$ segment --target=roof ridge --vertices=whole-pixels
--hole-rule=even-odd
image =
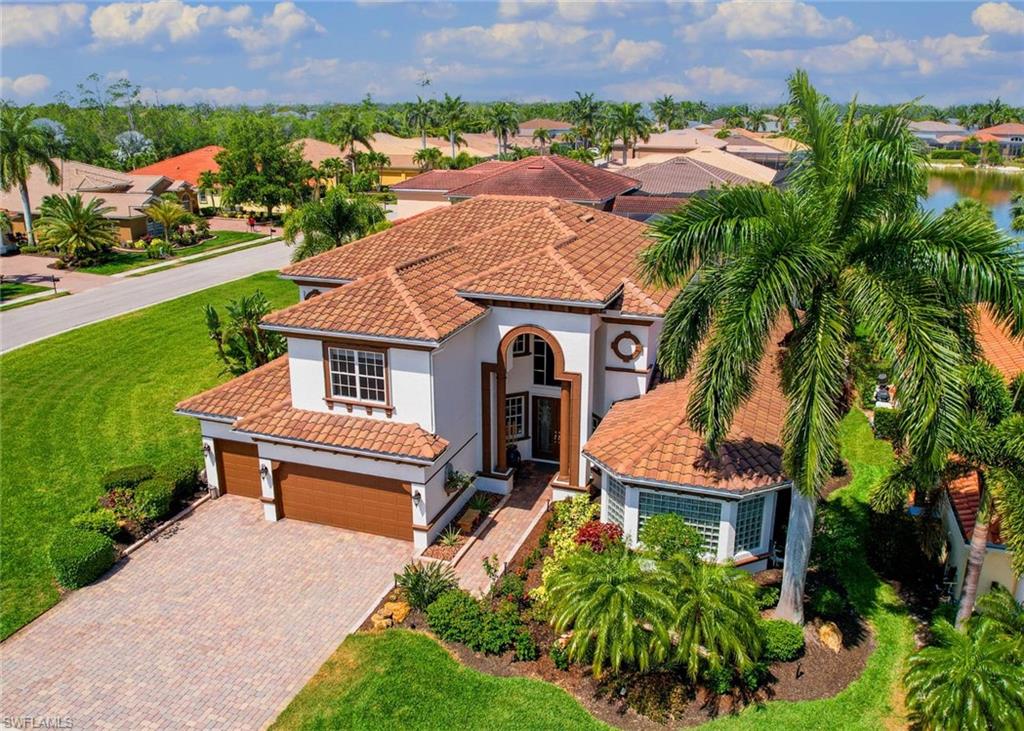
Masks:
[[[439,337],[439,332],[433,326],[411,294],[398,274],[395,267],[389,267],[386,271],[386,275],[420,326],[422,330],[430,339],[437,340]]]
[[[399,263],[394,266],[395,272],[404,272],[417,266],[424,264],[460,249],[458,244],[452,244],[447,247],[435,250]]]
[[[690,162],[703,170],[710,175],[727,184],[730,182],[719,173],[729,172],[699,160],[691,158],[687,158]],[[747,176],[737,173],[733,173],[731,174],[746,178]]]
[[[463,188],[468,187],[490,179],[498,175],[506,174],[508,172],[522,166],[531,157],[527,157],[517,161],[513,161],[509,166],[500,166],[489,172],[479,173],[477,178],[460,186],[448,190],[445,196],[450,196],[456,193]]]
[[[594,288],[578,270],[574,267],[556,250],[554,246],[549,246],[545,253],[553,259],[573,280],[578,286],[595,300],[600,301],[604,300],[604,296]]]
[[[631,287],[649,306],[661,309],[657,302],[650,297],[644,289],[627,277],[623,278],[623,287]]]

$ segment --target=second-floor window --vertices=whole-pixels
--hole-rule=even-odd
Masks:
[[[554,374],[554,359],[552,351],[546,342],[542,339],[538,337],[534,338],[533,349],[533,385],[558,386],[559,383]]]
[[[386,403],[386,394],[385,357],[383,352],[359,350],[341,347],[330,347],[328,351],[331,397],[363,402]]]
[[[524,439],[526,435],[526,394],[511,394],[506,397],[506,436],[509,441]]]

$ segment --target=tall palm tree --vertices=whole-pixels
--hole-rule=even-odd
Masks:
[[[977,114],[977,122],[979,126],[983,128],[1002,123],[1007,119],[1008,113],[1008,107],[998,96],[995,100],[991,100],[979,106]]]
[[[584,147],[589,147],[598,125],[601,105],[595,101],[594,94],[586,94],[576,91],[576,98],[569,101],[567,107],[567,116],[578,132]]]
[[[35,119],[33,107],[16,108],[5,104],[0,107],[0,187],[6,192],[17,186],[20,194],[27,236],[30,245],[36,245],[31,206],[27,182],[34,166],[38,166],[42,174],[51,185],[59,185],[61,180],[59,168],[51,157],[53,139],[46,129],[33,123]]]
[[[199,189],[203,192],[204,196],[208,199],[211,207],[214,207],[214,195],[219,184],[217,174],[211,171],[207,170],[201,172],[197,180]]]
[[[354,111],[348,111],[339,118],[334,124],[331,131],[335,141],[343,153],[348,147],[348,156],[351,167],[351,171],[354,175],[356,171],[356,143],[361,144],[369,150],[373,150],[371,144],[374,140],[373,127],[368,117],[364,114]]]
[[[746,120],[746,129],[756,132],[764,131],[768,121],[766,113],[762,110],[758,109],[750,112]]]
[[[340,184],[342,175],[346,166],[340,158],[333,157],[324,159],[321,163],[320,168],[321,173],[326,177],[333,180],[335,186]]]
[[[606,122],[606,126],[611,136],[622,139],[623,147],[622,165],[627,164],[627,152],[632,144],[635,157],[635,145],[638,140],[648,141],[651,130],[651,121],[642,113],[642,105],[638,103],[624,102],[610,108]]]
[[[468,106],[460,96],[452,97],[446,92],[443,99],[438,106],[438,120],[450,142],[452,159],[456,158],[456,148],[457,138],[461,138],[460,133],[466,130],[468,122]]]
[[[440,167],[443,159],[443,154],[440,149],[433,147],[429,147],[418,150],[414,154],[412,160],[416,164],[424,171],[431,170]]]
[[[577,663],[591,658],[596,676],[607,666],[617,673],[624,665],[644,670],[658,660],[661,652],[670,642],[664,623],[673,608],[660,588],[658,575],[644,565],[642,556],[619,543],[609,546],[598,554],[585,547],[568,556],[546,583],[547,596],[553,611],[551,622],[557,632],[573,631],[566,648],[569,658]]]
[[[435,104],[434,100],[425,100],[418,94],[417,99],[410,107],[407,116],[407,122],[410,128],[411,128],[421,135],[421,149],[426,149],[427,145],[427,135],[429,130],[434,126],[436,121]]]
[[[547,146],[554,137],[553,133],[544,128],[538,128],[533,131],[532,137],[532,141],[538,143],[541,149],[541,153],[544,154]]]
[[[1013,644],[1000,634],[993,623],[972,621],[968,632],[957,632],[947,621],[941,620],[932,629],[937,643],[924,648],[910,657],[904,679],[912,722],[926,731],[952,729],[960,731],[988,731],[992,729],[1024,729],[1024,668],[1014,661]]]
[[[40,243],[44,248],[56,250],[65,262],[72,263],[89,260],[106,251],[117,242],[115,226],[106,216],[115,209],[106,205],[103,198],[95,198],[85,203],[80,194],[47,196],[42,203],[37,227]]]
[[[854,103],[845,112],[815,91],[804,71],[797,71],[788,81],[791,102],[800,115],[797,137],[809,146],[784,191],[766,185],[718,189],[652,224],[654,243],[641,257],[648,279],[681,290],[667,312],[659,351],[659,366],[670,378],[684,375],[696,365],[695,384],[687,409],[688,419],[714,452],[725,439],[737,409],[748,397],[773,333],[779,327],[789,330],[782,358],[782,385],[788,403],[783,432],[784,467],[794,486],[788,525],[783,582],[777,616],[803,622],[803,595],[818,495],[838,458],[838,427],[846,406],[846,384],[850,381],[849,353],[859,328],[890,364],[900,385],[908,447],[928,468],[938,471],[953,439],[953,423],[965,405],[960,389],[969,308],[976,302],[990,302],[998,320],[1024,333],[1024,255],[1007,235],[973,218],[935,217],[920,210],[917,197],[924,189],[923,161],[898,107],[860,118]]]
[[[679,108],[672,95],[665,94],[650,104],[651,111],[658,124],[665,130],[670,130],[678,117],[679,112]]]
[[[322,200],[303,204],[286,215],[284,223],[284,238],[287,243],[296,247],[292,256],[292,261],[299,261],[338,247],[381,229],[387,223],[383,207],[375,200],[366,196],[349,194],[338,185],[327,192]]]
[[[193,217],[176,199],[162,198],[160,200],[147,206],[144,211],[149,218],[162,226],[164,237],[168,237],[180,226],[192,222]]]
[[[977,603],[977,608],[979,615],[976,621],[992,623],[997,633],[1009,640],[1013,646],[1012,651],[1015,661],[1019,664],[1024,661],[1024,605],[1020,604],[1016,600],[1005,587],[995,586],[980,598]]]
[[[488,128],[496,137],[498,155],[505,153],[508,148],[508,141],[510,136],[516,136],[519,132],[519,126],[515,106],[508,102],[499,102],[490,106],[485,112],[485,122]]]
[[[981,146],[981,151],[980,155],[983,163],[991,165],[998,165],[1002,163],[1002,156],[1000,147],[998,142],[991,140],[984,142]]]

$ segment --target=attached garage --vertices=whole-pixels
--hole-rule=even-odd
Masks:
[[[411,485],[399,481],[293,463],[282,463],[275,472],[283,517],[323,524],[410,541],[413,537],[411,494]]]
[[[258,452],[256,444],[217,439],[214,444],[217,457],[220,492],[252,498],[261,498],[261,488],[259,470]]]

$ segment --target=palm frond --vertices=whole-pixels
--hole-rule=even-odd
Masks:
[[[712,267],[702,267],[689,280],[670,305],[666,313],[661,336],[662,342],[658,355],[658,364],[664,374],[671,378],[684,377],[689,370],[695,355],[706,336],[713,317],[715,304],[721,289],[719,271]]]

